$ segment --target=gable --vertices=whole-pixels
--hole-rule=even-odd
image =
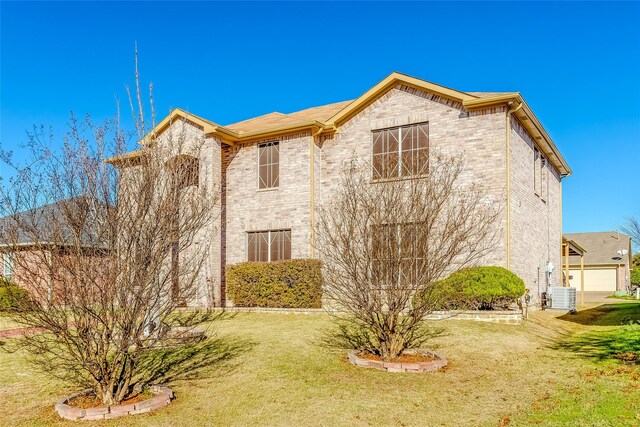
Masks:
[[[253,142],[264,138],[277,137],[302,131],[310,131],[312,135],[327,135],[337,132],[340,126],[394,88],[399,87],[407,91],[415,90],[455,103],[463,112],[473,112],[498,107],[508,107],[523,125],[562,176],[570,175],[571,170],[544,128],[518,92],[463,92],[403,74],[394,72],[353,101],[345,101],[307,109],[287,114],[275,112],[225,126],[220,125],[180,109],[175,109],[142,139],[142,144],[157,137],[174,121],[181,118],[189,121],[200,127],[206,135],[214,136],[227,145],[232,145],[243,142]]]

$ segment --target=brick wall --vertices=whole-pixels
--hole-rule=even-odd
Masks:
[[[324,141],[322,149],[322,171],[320,183],[323,203],[329,203],[338,188],[338,179],[343,162],[354,156],[366,160],[370,158],[372,141],[371,130],[420,122],[429,122],[429,138],[431,153],[439,152],[448,156],[463,156],[466,166],[460,181],[464,184],[478,183],[485,186],[489,197],[503,206],[506,204],[506,168],[504,160],[506,151],[505,110],[501,108],[466,114],[459,103],[431,94],[398,85],[363,110],[342,126],[339,133],[332,138]],[[482,264],[506,266],[505,254],[506,250],[505,241],[506,213],[496,225],[498,234],[498,238],[492,251],[482,260]]]
[[[511,270],[522,278],[536,300],[540,293],[546,291],[547,281],[546,273],[547,261],[553,263],[555,269],[550,278],[550,283],[556,285],[561,284],[561,264],[560,253],[561,249],[560,198],[560,177],[556,170],[547,162],[546,168],[548,189],[546,201],[534,193],[534,141],[515,118],[511,122]]]
[[[281,229],[291,229],[291,243],[292,257],[297,258],[308,257],[310,253],[310,145],[312,138],[310,132],[250,143],[234,147],[224,146],[225,192],[225,253],[227,264],[233,264],[247,260],[246,246],[247,232]],[[275,189],[258,190],[258,143],[279,140],[279,187]]]
[[[342,125],[337,135],[314,138],[308,132],[248,143],[232,147],[210,138],[205,143],[206,150],[201,160],[203,178],[213,185],[220,185],[221,204],[214,214],[219,218],[214,225],[218,231],[211,244],[211,260],[203,279],[213,288],[215,305],[224,304],[224,265],[246,261],[246,232],[291,228],[292,257],[307,257],[311,255],[311,227],[310,194],[313,186],[317,218],[320,206],[328,203],[336,192],[342,163],[354,156],[368,161],[371,153],[371,130],[428,121],[431,150],[449,156],[461,155],[467,164],[462,179],[464,184],[478,183],[485,187],[490,199],[503,206],[503,214],[496,225],[498,238],[492,250],[480,263],[507,267],[506,222],[506,109],[502,107],[467,113],[458,102],[399,84]],[[559,251],[560,233],[560,178],[548,164],[548,201],[543,202],[533,194],[533,140],[514,118],[511,131],[511,235],[511,269],[523,278],[535,297],[546,285],[545,269],[548,260],[557,267],[551,278],[552,283],[559,283],[560,259]],[[278,140],[280,145],[280,180],[278,189],[258,190],[258,143]],[[202,130],[192,125],[190,138],[202,138]],[[314,175],[312,180],[310,148],[314,154]],[[206,300],[199,298],[197,304],[205,304]]]

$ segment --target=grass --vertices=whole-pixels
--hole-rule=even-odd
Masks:
[[[450,365],[445,371],[431,374],[392,374],[358,368],[347,363],[344,351],[320,346],[324,331],[331,326],[329,316],[317,314],[304,315],[243,313],[217,324],[217,342],[225,345],[211,347],[225,357],[212,357],[207,368],[194,377],[175,377],[170,384],[178,398],[168,407],[151,414],[96,423],[101,426],[252,425],[366,425],[519,426],[542,425],[611,426],[640,424],[640,369],[635,363],[625,362],[616,357],[620,352],[638,352],[638,327],[624,326],[630,321],[640,321],[640,304],[624,301],[591,308],[572,316],[547,311],[532,313],[530,320],[521,325],[502,325],[460,321],[430,322],[431,326],[442,331],[429,345],[449,359]],[[4,424],[15,426],[50,425],[76,425],[56,418],[52,403],[74,390],[50,378],[25,361],[25,354],[0,352],[0,409]]]
[[[23,327],[20,324],[12,320],[6,316],[2,315],[1,311],[0,313],[0,331]]]

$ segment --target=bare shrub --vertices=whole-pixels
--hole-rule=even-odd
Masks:
[[[342,339],[389,360],[395,358],[405,349],[421,345],[429,335],[423,327],[423,317],[442,301],[432,285],[446,275],[478,261],[493,247],[499,228],[500,204],[490,200],[479,185],[461,183],[465,163],[460,158],[447,158],[432,155],[427,173],[415,179],[371,181],[368,163],[352,159],[344,165],[337,193],[322,210],[316,231],[317,249],[324,263],[325,291],[329,305],[348,314],[337,318],[341,325],[337,333],[350,336]],[[423,298],[412,298],[420,293]]]
[[[32,299],[11,314],[21,323],[45,332],[29,334],[17,343],[32,355],[37,364],[49,372],[83,387],[91,387],[104,404],[115,404],[134,394],[157,375],[149,370],[150,353],[181,345],[172,328],[176,325],[191,327],[216,317],[212,311],[178,311],[187,302],[210,297],[212,284],[203,279],[203,266],[208,259],[210,242],[217,231],[214,225],[214,206],[218,201],[218,190],[203,178],[199,159],[206,141],[193,136],[185,122],[176,122],[160,135],[147,134],[138,84],[137,86],[138,111],[131,103],[137,131],[127,134],[121,129],[119,116],[98,126],[88,117],[84,121],[71,116],[70,128],[59,151],[52,149],[50,136],[40,128],[33,131],[25,148],[31,155],[26,167],[13,162],[11,153],[3,152],[2,159],[17,170],[14,177],[2,184],[1,199],[4,218],[0,227],[0,244],[5,255],[12,258],[15,282],[29,289]],[[140,140],[142,146],[132,155],[126,155],[126,142],[131,135]]]

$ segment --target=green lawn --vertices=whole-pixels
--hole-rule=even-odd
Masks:
[[[327,315],[241,314],[218,323],[211,349],[223,355],[194,378],[175,379],[171,383],[177,397],[170,406],[154,413],[98,423],[102,425],[144,426],[209,425],[357,425],[527,426],[534,425],[617,426],[640,425],[640,368],[634,363],[621,361],[619,354],[639,352],[638,326],[623,326],[631,320],[640,320],[640,304],[622,301],[579,312],[573,316],[547,312],[533,313],[530,320],[518,326],[459,321],[430,322],[431,327],[442,330],[429,346],[447,357],[450,363],[447,371],[429,374],[393,374],[357,368],[346,362],[345,352],[320,346],[324,330],[331,326]],[[55,400],[73,390],[51,379],[25,362],[25,354],[0,352],[0,411],[3,425],[79,425],[57,419],[52,407]]]

